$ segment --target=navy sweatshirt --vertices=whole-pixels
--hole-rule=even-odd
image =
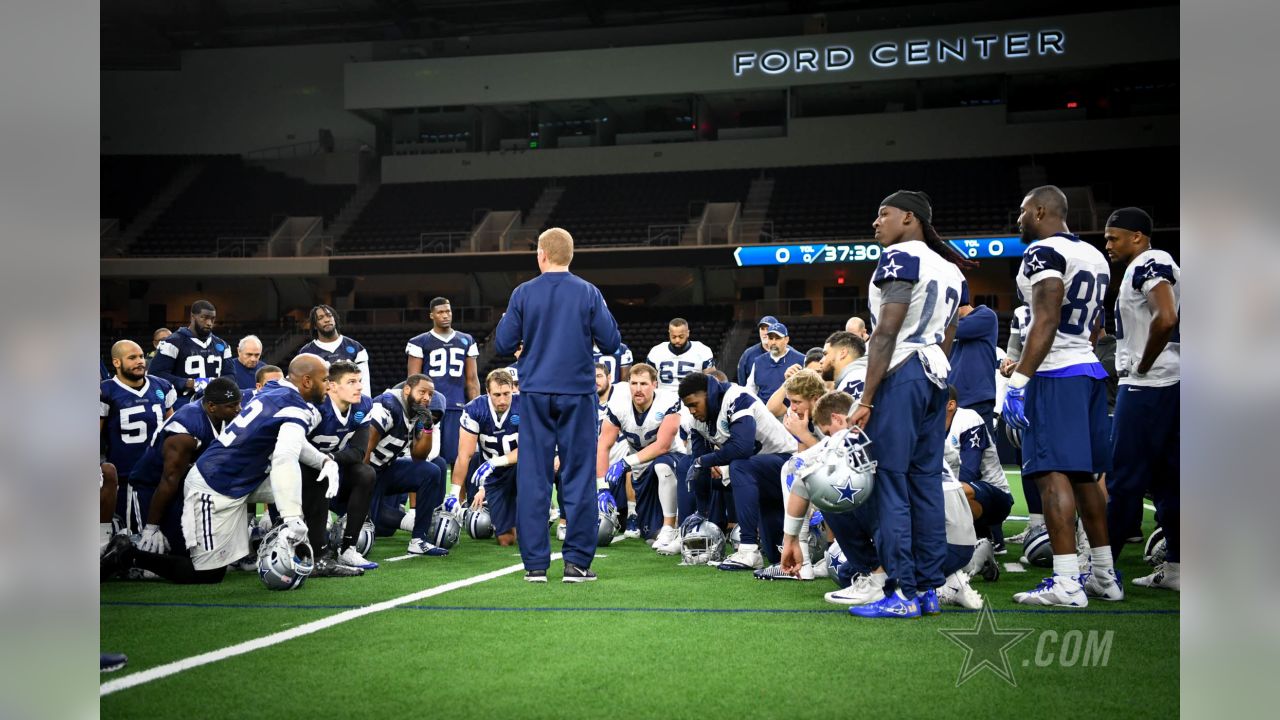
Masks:
[[[979,403],[995,401],[996,393],[995,371],[997,366],[996,351],[998,324],[996,313],[983,304],[959,320],[950,356],[951,370],[947,381],[957,388],[959,407],[968,407]]]

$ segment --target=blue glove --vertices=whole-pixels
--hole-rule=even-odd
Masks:
[[[618,487],[630,467],[625,460],[618,460],[609,467],[604,477],[610,488]]]
[[[445,498],[442,507],[446,512],[457,515],[462,510],[462,504],[457,497],[450,496]]]
[[[810,519],[810,526],[815,528],[823,522],[824,518],[821,511],[815,508]]]
[[[486,461],[479,466],[473,476],[473,482],[478,487],[483,487],[488,478],[492,473],[494,468],[492,466],[490,462]]]
[[[606,489],[598,490],[598,511],[606,513],[615,514],[617,510],[616,502],[611,492]]]
[[[1025,414],[1025,387],[1019,388],[1009,387],[1006,392],[1002,412],[1002,416],[1008,426],[1017,430],[1025,430],[1030,426]]]
[[[203,392],[210,381],[206,378],[201,377],[195,379],[192,390],[193,390],[193,394],[199,394]]]

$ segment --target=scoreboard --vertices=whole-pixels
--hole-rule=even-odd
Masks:
[[[732,252],[737,266],[812,265],[838,263],[877,262],[883,249],[881,245],[873,241],[869,242],[739,246]],[[989,258],[1020,258],[1027,247],[1018,236],[989,237],[953,239],[946,241],[965,257],[978,259]]]

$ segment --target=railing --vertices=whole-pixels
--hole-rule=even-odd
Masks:
[[[342,322],[344,326],[369,325],[420,325],[429,322],[427,308],[365,308],[345,311]],[[494,308],[490,306],[456,306],[452,306],[454,323],[459,325],[474,326],[486,326],[492,324]]]
[[[693,227],[689,224],[681,224],[677,225],[648,225],[648,238],[645,244],[656,247],[665,246],[680,246],[684,231]]]
[[[214,257],[253,257],[265,246],[269,243],[269,237],[218,237]]]
[[[249,151],[242,154],[244,158],[261,160],[306,157],[324,153],[325,151],[318,140],[313,140],[263,148]],[[357,139],[335,139],[332,152],[358,152],[366,143]]]

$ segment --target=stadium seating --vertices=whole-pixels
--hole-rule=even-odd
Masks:
[[[283,216],[321,216],[327,224],[354,193],[354,185],[316,185],[244,163],[240,158],[232,156],[216,156],[204,159],[205,169],[158,219],[146,233],[128,248],[128,254],[136,256],[210,256],[217,251],[219,238],[242,237],[269,237]]]
[[[671,173],[651,173],[567,178],[564,182],[565,192],[546,223],[547,227],[559,226],[569,228],[578,246],[602,246],[645,245],[649,243],[649,226],[654,225],[684,225],[691,221],[691,203],[712,202],[741,202],[745,200],[751,179],[756,173],[749,170],[727,170]]]
[[[196,160],[192,156],[178,155],[101,155],[100,160],[100,217],[119,219],[121,229],[127,228],[131,222],[171,180],[183,166]]]
[[[477,210],[485,209],[526,211],[533,206],[546,183],[540,180],[493,180],[485,181],[391,184],[382,186],[338,244],[335,252],[345,254],[412,251],[419,248],[422,233],[459,233],[453,240],[432,250],[438,252],[452,252],[479,219]]]

